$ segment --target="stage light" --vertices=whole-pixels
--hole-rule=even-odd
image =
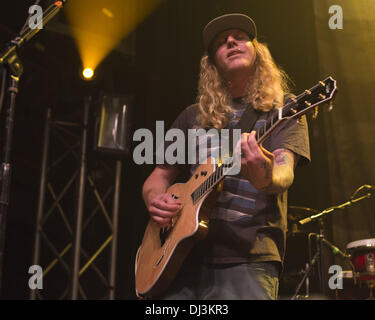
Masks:
[[[109,9],[105,8],[102,8],[102,10],[103,14],[107,16],[109,18],[114,18],[114,16],[113,11],[112,13]]]
[[[89,66],[94,70],[112,50],[142,22],[155,8],[161,4],[164,0],[106,0],[103,8],[103,0],[81,0],[77,1],[71,1],[66,7],[65,12],[69,21],[72,33],[76,42],[83,66]]]
[[[91,80],[93,78],[94,74],[94,70],[91,68],[88,67],[83,69],[82,74],[85,80]]]

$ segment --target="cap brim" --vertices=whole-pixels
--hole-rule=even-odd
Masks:
[[[210,46],[212,42],[218,34],[226,30],[231,29],[239,29],[247,33],[252,41],[257,35],[257,31],[256,26],[253,20],[249,17],[243,14],[228,14],[220,16],[214,19],[207,24],[203,31],[203,41],[205,50],[208,51]]]

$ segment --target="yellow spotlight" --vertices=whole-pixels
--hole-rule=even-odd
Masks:
[[[92,78],[94,74],[94,72],[92,68],[86,67],[88,68],[84,68],[84,71],[83,69],[82,74],[85,80],[89,80],[92,79]]]
[[[106,8],[102,8],[102,13],[108,17],[109,18],[114,18],[114,13],[113,15],[112,11]]]
[[[65,12],[70,23],[71,30],[77,44],[81,60],[82,66],[90,66],[94,71],[105,58],[108,54],[120,44],[122,40],[133,32],[141,22],[145,20],[148,15],[161,4],[164,0],[98,0],[79,0],[70,2],[66,7]]]

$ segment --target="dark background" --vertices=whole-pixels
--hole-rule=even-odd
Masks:
[[[20,53],[25,68],[17,101],[14,140],[12,146],[12,166],[13,170],[10,209],[7,217],[2,294],[3,299],[27,299],[29,294],[27,283],[29,275],[27,271],[32,263],[42,152],[45,109],[53,106],[55,115],[62,118],[82,113],[83,97],[101,92],[134,95],[132,130],[147,128],[155,131],[155,120],[165,120],[166,128],[185,107],[195,102],[200,58],[203,52],[200,32],[208,21],[220,14],[238,12],[247,14],[256,20],[259,41],[267,43],[276,61],[289,75],[295,84],[293,91],[297,94],[330,75],[338,80],[340,91],[336,99],[336,108],[330,113],[321,111],[318,120],[309,120],[312,163],[308,166],[297,169],[294,183],[289,192],[289,204],[321,210],[347,201],[352,193],[363,184],[375,184],[374,163],[375,158],[373,93],[374,73],[369,51],[374,45],[374,38],[357,36],[361,14],[345,21],[346,14],[354,10],[347,1],[309,1],[292,0],[282,1],[166,0],[145,20],[141,22],[133,33],[132,51],[121,50],[127,39],[108,55],[96,72],[98,77],[87,85],[79,76],[80,58],[72,35],[58,31],[68,24],[63,13],[46,29],[39,33]],[[116,299],[134,299],[134,258],[147,221],[147,214],[141,196],[141,187],[153,166],[136,166],[130,157],[123,157],[123,165],[117,265]],[[351,241],[375,237],[374,199],[369,199],[327,218],[323,222],[327,238],[342,249]],[[0,46],[14,38],[25,22],[28,8],[34,1],[7,1],[2,4],[0,15]],[[290,268],[298,270],[307,258],[306,233],[289,237],[291,251],[287,256]],[[328,9],[333,3],[342,4],[344,11],[344,30],[330,30],[328,26]],[[335,260],[326,249],[324,255],[325,270]],[[290,210],[291,216],[306,217],[308,212]],[[303,231],[319,231],[318,225],[310,224]],[[352,55],[358,57],[354,64],[345,63]],[[353,71],[362,69],[366,75],[362,77]],[[374,20],[368,18],[364,33]],[[336,263],[346,266],[346,262],[336,258]],[[360,94],[361,104],[356,103],[356,96]],[[319,287],[315,276],[313,287]],[[285,294],[290,294],[290,288],[285,288]],[[60,277],[56,272],[52,281]],[[354,46],[349,41],[356,41]]]

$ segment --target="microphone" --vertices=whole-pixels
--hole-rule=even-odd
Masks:
[[[312,221],[312,218],[310,217],[303,219],[299,221],[297,222],[302,225]]]

